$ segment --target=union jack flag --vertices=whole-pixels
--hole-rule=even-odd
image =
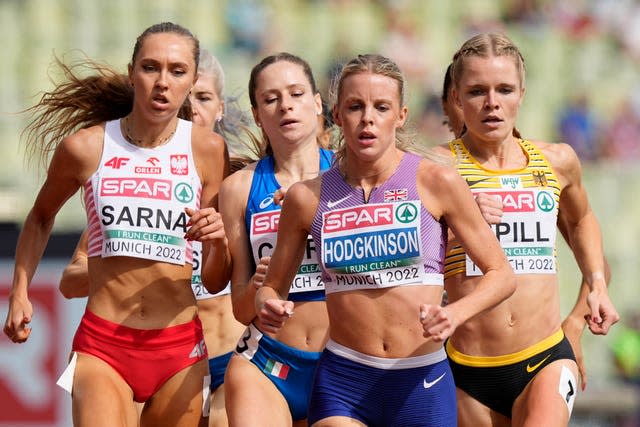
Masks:
[[[402,189],[384,190],[384,202],[396,201],[400,201],[407,200],[408,194],[408,190],[406,188]]]

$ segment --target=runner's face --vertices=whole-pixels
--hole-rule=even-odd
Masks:
[[[520,76],[514,59],[508,56],[493,56],[486,58],[478,56],[470,56],[464,60],[464,68],[454,94],[458,103],[462,109],[465,123],[469,132],[480,140],[501,141],[511,136],[524,93]]]
[[[296,143],[309,140],[315,141],[318,127],[318,116],[322,111],[321,100],[319,94],[314,94],[310,83],[301,66],[287,61],[279,61],[264,68],[257,77],[255,91],[257,107],[252,109],[256,121],[263,129],[272,145],[283,143]]]
[[[149,35],[145,38],[133,64],[129,68],[129,76],[134,88],[134,97],[136,105],[151,117],[162,117],[175,115],[184,102],[195,80],[196,65],[193,56],[193,42],[187,37],[173,33],[160,33]]]
[[[396,130],[404,125],[407,114],[407,107],[400,107],[400,97],[398,83],[394,78],[368,72],[362,72],[348,76],[344,79],[339,96],[339,101],[334,113],[336,124],[341,127],[347,146],[347,153],[351,152],[363,160],[374,160],[385,153],[391,148],[395,148]]]
[[[193,112],[193,122],[212,129],[215,124],[223,115],[224,102],[218,96],[216,92],[215,79],[213,75],[207,73],[199,76],[189,96]]]

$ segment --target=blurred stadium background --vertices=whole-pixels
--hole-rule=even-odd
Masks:
[[[251,67],[265,54],[286,50],[308,59],[325,96],[331,71],[344,59],[358,53],[380,52],[394,59],[405,72],[409,82],[410,121],[422,143],[432,145],[449,139],[439,105],[442,77],[454,51],[468,37],[482,31],[501,31],[509,35],[522,50],[527,66],[526,94],[517,126],[526,138],[571,143],[582,158],[585,183],[594,209],[602,225],[606,253],[613,271],[611,294],[623,319],[608,337],[595,337],[585,332],[583,344],[589,378],[587,390],[579,396],[572,421],[573,426],[638,426],[638,390],[640,347],[638,333],[626,328],[634,312],[638,312],[638,277],[637,246],[640,241],[640,200],[633,195],[640,182],[640,2],[632,0],[264,0],[0,0],[0,39],[3,43],[0,76],[0,189],[0,315],[5,318],[16,235],[32,203],[45,171],[27,160],[20,134],[28,118],[19,112],[32,105],[60,76],[51,65],[55,55],[70,63],[86,56],[125,72],[135,39],[148,25],[169,20],[186,26],[200,39],[201,45],[216,54],[226,72],[226,95],[237,96],[241,107],[249,109],[246,87]],[[0,426],[70,426],[70,398],[52,384],[64,367],[72,336],[84,306],[84,301],[64,301],[56,289],[58,277],[86,221],[78,196],[60,212],[50,245],[32,288],[35,310],[34,333],[28,343],[17,346],[0,336],[0,396]],[[563,314],[567,314],[574,302],[581,277],[568,249],[561,243],[559,257]],[[612,355],[617,352],[631,367],[623,377]],[[637,344],[618,343],[624,334]]]

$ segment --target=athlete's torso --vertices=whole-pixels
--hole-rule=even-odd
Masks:
[[[473,318],[458,327],[452,338],[453,344],[465,354],[493,356],[519,351],[555,332],[560,326],[556,257],[557,219],[561,188],[557,175],[540,148],[526,140],[518,141],[528,162],[520,168],[509,170],[491,170],[484,167],[471,155],[459,138],[449,144],[456,161],[459,173],[467,182],[473,193],[488,193],[500,198],[503,204],[502,223],[490,225],[517,276],[517,288],[513,295],[501,304]],[[482,274],[468,257],[454,236],[449,243],[445,265],[445,284],[451,301],[455,301],[473,291]]]
[[[273,157],[267,156],[259,161],[255,169],[247,203],[245,218],[245,223],[250,241],[254,264],[258,264],[261,257],[271,255],[275,246],[281,207],[274,203],[273,195],[281,186],[276,180]],[[289,299],[293,301],[315,301],[324,300],[324,285],[322,281],[313,240],[309,236],[304,257],[289,291]],[[328,170],[333,160],[333,154],[330,150],[320,149],[320,171]]]
[[[424,339],[419,318],[420,304],[437,304],[441,301],[443,264],[447,237],[447,228],[433,217],[423,206],[417,187],[417,173],[423,158],[410,153],[404,153],[397,170],[383,183],[370,191],[369,200],[365,200],[363,189],[351,187],[344,179],[336,165],[323,174],[317,211],[312,222],[311,231],[319,251],[327,299],[331,340],[360,353],[385,358],[400,358],[424,355],[440,349],[441,345]]]
[[[191,122],[179,120],[175,134],[166,144],[150,149],[139,148],[125,141],[121,133],[119,120],[106,123],[103,151],[98,169],[85,184],[85,202],[88,224],[88,256],[110,257],[115,256],[126,256],[181,265],[192,262],[192,245],[183,238],[187,230],[188,217],[185,212],[186,207],[198,210],[200,202],[201,184],[194,162],[191,144]]]
[[[457,168],[460,174],[467,182],[474,195],[481,192],[500,198],[503,205],[503,215],[501,223],[491,225],[513,269],[516,274],[556,274],[556,241],[557,219],[560,194],[560,184],[548,161],[536,146],[525,140],[521,140],[520,144],[528,159],[527,165],[519,169],[496,171],[483,168],[465,148],[461,140],[450,141],[450,147],[457,160]],[[457,274],[465,274],[469,276],[478,276],[483,274],[466,255],[458,243],[453,240],[447,252],[445,268],[445,278]]]
[[[416,173],[421,158],[411,153],[405,153],[397,170],[386,182],[371,191],[369,200],[365,202],[363,190],[352,187],[345,182],[336,165],[323,175],[319,205],[311,227],[311,233],[321,255],[320,263],[327,294],[342,291],[428,284],[433,285],[442,285],[443,260],[446,243],[446,228],[433,217],[423,206],[416,185]]]
[[[103,148],[98,169],[86,182],[84,196],[88,222],[88,246],[90,285],[87,308],[102,318],[138,329],[157,329],[190,321],[196,312],[194,296],[189,287],[192,275],[192,246],[184,238],[189,218],[184,211],[185,207],[197,209],[200,203],[201,183],[193,158],[191,143],[191,122],[179,121],[174,136],[164,145],[151,149],[141,149],[125,141],[120,130],[119,120],[105,123]]]

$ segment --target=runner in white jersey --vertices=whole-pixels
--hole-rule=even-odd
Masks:
[[[229,167],[223,140],[210,130],[178,119],[178,115],[195,80],[199,53],[199,41],[186,29],[170,22],[150,26],[137,40],[127,76],[91,62],[84,63],[95,74],[79,78],[80,72],[59,62],[69,80],[56,87],[33,108],[34,118],[27,130],[33,150],[53,151],[46,179],[27,218],[17,245],[15,275],[4,333],[16,342],[24,342],[32,331],[28,327],[33,311],[28,298],[28,286],[45,246],[58,210],[83,185],[88,219],[88,304],[73,342],[73,357],[58,383],[72,393],[73,417],[75,426],[111,426],[116,419],[120,425],[194,426],[203,421],[204,386],[208,380],[207,352],[193,294],[189,285],[192,275],[192,242],[197,239],[219,264],[206,265],[208,276],[223,285],[228,279],[227,242],[221,218],[215,208],[219,186]],[[139,419],[133,401],[147,401]],[[207,283],[210,291],[219,290]]]
[[[224,400],[224,374],[237,340],[244,328],[233,316],[230,298],[230,285],[226,286],[223,290],[215,294],[209,292],[202,280],[202,244],[197,241],[192,241],[193,262],[192,289],[197,301],[199,316],[203,324],[204,336],[209,356],[210,383],[209,387],[211,394],[210,405],[208,398],[203,413],[209,415],[209,427],[227,426],[227,421]],[[206,50],[202,50],[198,70],[198,79],[189,96],[192,112],[192,119],[195,124],[214,129],[226,138],[239,135],[230,135],[236,128],[225,124],[242,122],[244,115],[233,103],[226,107],[223,96],[224,80],[223,70],[215,57]],[[87,250],[87,234],[85,230],[80,239],[70,262],[63,272],[60,281],[60,290],[66,298],[86,297],[88,293]],[[222,120],[226,109],[226,121]]]

